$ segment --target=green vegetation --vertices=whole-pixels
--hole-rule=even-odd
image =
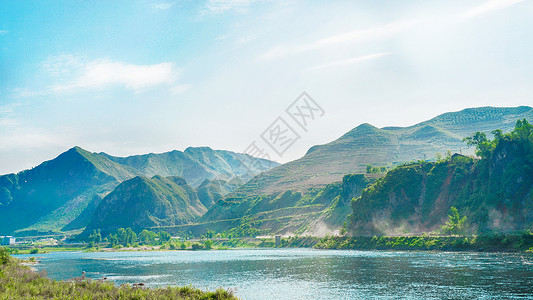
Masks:
[[[92,153],[78,147],[74,147],[55,158],[34,168],[17,173],[0,176],[0,219],[11,222],[0,222],[0,234],[5,235],[16,232],[17,235],[34,236],[84,229],[103,198],[124,181],[139,176],[153,176],[158,175],[164,177],[182,176],[192,186],[196,187],[209,178],[231,179],[236,178],[233,183],[225,185],[224,189],[216,191],[220,194],[212,199],[223,196],[232,191],[240,180],[247,180],[252,176],[277,165],[277,163],[250,157],[243,154],[214,150],[206,147],[200,148],[189,148],[183,152],[175,151],[159,154],[140,155],[123,158],[115,157],[102,153]],[[211,193],[212,186],[202,189],[202,195]],[[95,228],[91,228],[89,233]]]
[[[455,154],[437,162],[422,161],[404,164],[388,172],[388,174],[363,190],[359,198],[352,200],[352,212],[349,229],[353,235],[406,235],[442,231],[447,234],[454,234],[502,232],[512,232],[533,228],[533,216],[530,212],[533,208],[533,178],[531,174],[533,167],[533,126],[525,120],[517,120],[514,130],[505,134],[500,130],[493,131],[494,139],[490,140],[482,133],[478,132],[465,139],[470,145],[475,145],[479,159]],[[448,219],[448,223],[442,227],[444,219]]]
[[[385,236],[347,237],[331,236],[323,238],[316,244],[315,248],[324,249],[346,249],[369,250],[433,250],[456,251],[506,251],[510,252],[521,251],[526,251],[533,247],[533,235],[529,232],[525,232],[520,234],[494,234],[471,236],[431,236],[427,235],[417,236]]]
[[[98,229],[105,235],[121,227],[130,227],[138,232],[145,228],[174,225],[192,222],[203,214],[207,210],[199,200],[194,189],[190,186],[181,177],[166,177],[156,176],[149,178],[139,176],[122,183],[112,192],[104,198],[94,212],[90,222],[81,237],[87,236]]]
[[[456,208],[452,206],[450,210],[450,213],[448,217],[448,220],[445,225],[443,225],[441,229],[444,234],[453,235],[461,235],[465,233],[465,223],[467,218],[463,217],[461,218]]]
[[[207,299],[219,300],[228,299],[236,299],[232,292],[220,288],[213,292],[202,291],[191,286],[181,287],[149,288],[141,288],[124,285],[117,287],[111,282],[80,278],[76,278],[67,282],[57,281],[46,278],[44,273],[38,273],[31,271],[29,267],[22,266],[19,260],[10,257],[4,248],[0,248],[0,299]]]

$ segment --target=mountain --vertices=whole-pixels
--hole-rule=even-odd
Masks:
[[[189,148],[183,152],[175,151],[159,154],[147,154],[121,158],[102,153],[91,153],[79,147],[74,147],[52,160],[45,162],[34,168],[17,173],[0,176],[0,220],[9,220],[9,222],[0,222],[0,232],[7,234],[29,235],[39,233],[50,233],[84,228],[91,218],[92,214],[103,198],[122,182],[137,176],[153,177],[155,173],[162,176],[181,176],[193,186],[199,185],[205,180],[232,180],[232,182],[241,182],[264,170],[276,165],[277,163],[262,159],[257,159],[248,155],[207,148]],[[225,194],[236,187],[220,190],[219,194]]]
[[[467,217],[467,231],[474,233],[505,232],[531,229],[533,225],[533,126],[527,124],[492,142],[483,144],[488,152],[478,152],[483,156],[480,160],[456,154],[446,160],[435,162],[427,162],[413,163],[398,167],[364,190],[359,198],[353,201],[350,230],[357,235],[420,233],[438,231],[447,220],[451,207],[456,207],[461,215]]]
[[[432,119],[409,127],[393,127],[377,128],[369,124],[363,124],[346,133],[340,138],[328,144],[312,147],[304,157],[261,173],[209,208],[208,212],[197,221],[201,226],[188,226],[199,232],[206,229],[225,231],[237,226],[245,225],[231,220],[246,218],[246,226],[262,230],[263,234],[277,233],[320,234],[339,228],[351,212],[349,205],[343,206],[349,199],[341,197],[347,187],[345,182],[337,183],[346,180],[345,174],[356,173],[366,173],[366,165],[393,167],[402,163],[426,158],[432,160],[436,153],[456,152],[466,154],[473,154],[474,149],[468,149],[462,139],[476,131],[489,132],[498,129],[509,131],[513,129],[517,119],[522,118],[533,119],[533,108],[529,107],[501,108],[483,107],[443,114]],[[366,174],[355,190],[359,191],[367,185],[385,174]],[[288,191],[301,195],[301,200],[296,201],[290,200],[283,196]],[[277,205],[262,205],[266,201],[273,201]],[[315,200],[316,195],[326,195],[319,200]],[[268,232],[268,226],[273,228]],[[185,226],[176,229],[182,230]]]
[[[229,181],[219,180],[212,180],[206,179],[197,189],[197,193],[198,197],[204,206],[208,208],[218,201],[222,199],[227,195],[239,187],[243,182],[238,178],[234,179]]]
[[[101,196],[109,192],[121,181],[132,177],[137,174],[136,170],[115,163],[106,158],[86,151],[78,147],[74,147],[50,161],[45,162],[35,168],[15,174],[0,176],[0,220],[9,220],[9,222],[0,222],[0,232],[10,233],[18,229],[27,228],[31,231],[44,231],[50,228],[61,228],[73,220],[93,201],[99,201]]]
[[[188,185],[184,179],[179,177],[164,177],[157,175],[151,178],[139,176],[123,182],[104,198],[94,212],[90,221],[82,235],[88,235],[95,229],[100,229],[102,234],[106,235],[121,227],[125,228],[129,227],[138,232],[145,228],[183,224],[191,222],[204,214],[207,209],[198,199],[195,189]]]
[[[526,118],[533,121],[533,108],[525,106],[507,108],[489,107],[471,108],[456,112],[445,113],[427,121],[408,127],[390,127],[378,128],[369,124],[361,124],[334,141],[327,144],[314,146],[301,158],[274,168],[255,177],[237,190],[234,195],[242,197],[253,195],[276,193],[291,190],[304,192],[312,187],[317,187],[341,180],[345,174],[354,173],[364,173],[367,165],[392,167],[403,162],[422,159],[433,159],[437,153],[444,154],[448,151],[466,154],[473,154],[472,149],[468,149],[462,139],[472,133],[477,131],[489,133],[493,130],[498,129],[509,131],[513,128],[516,120]]]
[[[150,177],[157,175],[164,176],[178,176],[183,178],[192,186],[197,187],[206,179],[229,180],[237,176],[243,182],[245,182],[254,176],[279,164],[265,159],[255,158],[248,155],[221,150],[214,150],[208,147],[189,147],[183,152],[175,150],[170,152],[159,154],[150,154],[125,157],[116,157],[101,153],[100,154],[121,165],[128,166],[138,171],[145,176]]]

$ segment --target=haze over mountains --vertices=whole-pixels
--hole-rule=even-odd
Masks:
[[[208,229],[218,231],[256,229],[246,234],[284,234],[288,233],[323,234],[339,228],[351,213],[350,200],[360,195],[363,188],[385,174],[365,174],[367,165],[392,167],[403,162],[424,159],[433,160],[437,153],[456,152],[472,155],[474,149],[468,149],[462,139],[477,131],[489,133],[496,129],[510,131],[518,119],[533,120],[533,108],[523,106],[512,108],[480,107],[442,114],[430,120],[408,127],[393,127],[377,128],[369,124],[361,124],[334,141],[327,144],[314,146],[300,159],[278,166],[274,162],[228,151],[215,150],[205,147],[156,154],[116,157],[103,153],[92,153],[76,147],[32,169],[15,174],[0,176],[0,219],[10,221],[0,223],[0,233],[24,235],[86,229],[85,233],[97,228],[109,233],[119,227],[131,227],[137,230],[163,227],[175,232],[191,231],[200,234]]]
[[[466,109],[458,112],[445,113],[427,121],[408,127],[391,127],[377,128],[369,124],[361,124],[334,141],[327,144],[314,146],[309,149],[305,156],[299,159],[274,168],[254,178],[234,193],[240,196],[245,196],[274,193],[290,190],[305,191],[312,187],[316,187],[341,180],[345,174],[354,173],[364,173],[367,165],[391,167],[403,162],[422,159],[434,159],[437,153],[444,154],[448,151],[466,154],[473,154],[473,150],[467,148],[462,139],[477,131],[485,132],[489,134],[492,130],[501,129],[505,132],[511,130],[518,119],[533,120],[533,108],[525,106],[510,108],[483,107]],[[397,118],[401,118],[400,112]]]
[[[25,230],[29,234],[39,232],[57,232],[61,230],[71,230],[85,227],[103,198],[122,182],[137,176],[145,176],[152,177],[155,172],[162,176],[179,176],[195,187],[208,179],[244,181],[256,174],[278,164],[267,160],[254,158],[244,154],[215,150],[206,147],[198,148],[188,148],[184,152],[176,151],[160,154],[148,154],[123,158],[115,157],[102,153],[92,153],[75,146],[52,160],[43,163],[35,168],[17,173],[0,176],[0,219],[10,222],[0,222],[0,232],[10,233],[16,230]],[[205,211],[205,207],[199,211]]]

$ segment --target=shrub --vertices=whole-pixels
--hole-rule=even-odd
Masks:
[[[9,261],[10,255],[9,257],[8,250],[6,248],[2,247],[0,247],[0,265],[3,265],[8,263]]]
[[[38,248],[35,248],[31,249],[29,253],[32,254],[36,254],[40,251],[39,250]]]
[[[194,250],[200,250],[204,248],[203,245],[202,245],[198,243],[193,243],[191,246],[193,251]]]

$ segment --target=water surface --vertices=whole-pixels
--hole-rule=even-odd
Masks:
[[[220,251],[174,251],[86,253],[82,252],[60,252],[36,255],[42,263],[35,266],[39,270],[46,270],[50,278],[62,280],[81,275],[84,270],[89,278],[107,277],[118,284],[145,282],[148,286],[189,285],[204,289],[230,288],[236,291],[236,295],[244,299],[347,299],[370,298],[477,298],[491,299],[512,298],[533,298],[533,255],[521,253],[482,253],[460,252],[316,250],[308,249],[243,249]],[[27,257],[32,255],[21,255],[18,257]]]

